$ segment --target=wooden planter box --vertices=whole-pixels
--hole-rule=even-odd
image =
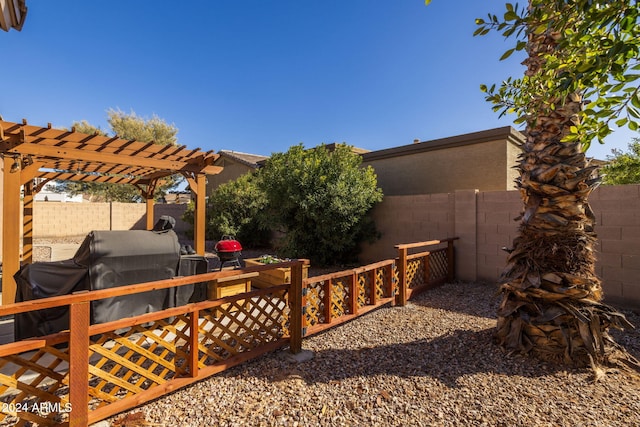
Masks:
[[[236,276],[219,278],[208,283],[208,299],[212,300],[235,295],[251,291],[252,284],[252,280],[258,276],[258,273],[254,272]],[[219,312],[218,308],[213,310],[213,312],[215,317],[217,317]],[[225,304],[220,306],[226,310],[229,306],[229,304]]]
[[[252,280],[258,276],[258,274],[254,272],[252,273],[247,273],[237,276],[219,278],[210,282],[208,288],[208,299],[217,299],[242,293],[248,292],[251,290]]]
[[[283,284],[291,282],[291,267],[286,267],[284,268],[275,268],[271,270],[259,272],[259,276],[253,279],[252,285],[258,288],[264,288]],[[243,259],[247,267],[259,265],[270,265],[268,264],[264,264],[260,262],[260,258],[251,258],[247,259]],[[303,278],[307,278],[309,265],[303,265],[303,273],[302,271]]]

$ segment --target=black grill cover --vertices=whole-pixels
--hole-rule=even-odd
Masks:
[[[87,267],[77,265],[71,260],[53,262],[37,262],[24,267],[14,275],[17,285],[16,302],[20,302],[68,294],[78,291],[88,289],[87,275],[88,271]],[[42,336],[69,329],[69,311],[68,306],[16,314],[14,322],[14,335],[16,341],[36,336]]]
[[[174,288],[175,292],[175,306],[181,306],[193,302],[199,302],[207,299],[207,282],[197,283]],[[177,276],[187,276],[207,273],[209,265],[207,260],[204,256],[196,255],[181,255]]]
[[[177,236],[172,229],[159,232],[140,230],[122,231],[92,231],[84,240],[72,260],[53,262],[40,262],[26,265],[14,275],[17,285],[16,302],[69,294],[81,290],[97,290],[170,278],[174,277],[179,266],[180,248]],[[176,291],[172,288],[143,293],[94,301],[91,304],[91,323],[102,323],[176,306]],[[15,316],[14,331],[16,340],[45,335],[69,329],[69,310],[67,306],[24,313]],[[191,274],[202,272],[194,266],[185,270],[194,270]],[[182,296],[185,304],[189,299],[189,294]]]
[[[177,236],[172,230],[159,233],[145,230],[129,230],[125,231],[92,231],[84,240],[73,259],[76,264],[88,268],[88,274],[91,290],[108,289],[121,286],[171,278],[175,276],[180,257],[180,247]],[[104,299],[92,302],[92,323],[100,323],[160,310],[173,306],[172,289],[163,289],[144,293]]]

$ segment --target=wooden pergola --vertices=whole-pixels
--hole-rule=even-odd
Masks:
[[[22,123],[7,122],[0,118],[0,155],[3,164],[2,233],[2,305],[14,302],[16,290],[14,275],[20,268],[20,238],[23,242],[23,263],[32,262],[33,222],[33,198],[50,180],[65,180],[87,182],[130,184],[139,189],[146,203],[146,229],[152,229],[154,224],[153,210],[154,202],[153,196],[157,185],[166,177],[176,174],[183,174],[195,196],[194,249],[198,254],[205,255],[205,209],[206,175],[219,173],[223,168],[212,165],[218,156],[212,151],[203,152],[199,149],[189,149],[185,146],[165,145],[106,136],[56,129],[29,125],[24,119]],[[21,213],[21,188],[23,192],[23,201]],[[21,224],[23,232],[20,237]]]
[[[7,31],[13,28],[18,31],[21,30],[24,23],[27,11],[26,2],[25,0],[0,0],[0,29]]]

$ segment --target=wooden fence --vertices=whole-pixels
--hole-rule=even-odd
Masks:
[[[384,304],[391,304],[405,305],[407,300],[417,293],[454,279],[454,242],[457,238],[397,245],[398,257],[392,260],[387,260],[350,270],[304,279],[302,292],[303,296],[303,335],[316,333],[352,319]],[[440,245],[447,244],[442,248],[408,255],[409,249]]]
[[[0,307],[0,317],[31,311],[68,306],[70,315],[70,330],[46,336],[0,345],[0,425],[58,425],[85,426],[134,407],[246,361],[287,345],[292,353],[300,353],[303,337],[349,320],[383,304],[394,303],[402,305],[415,293],[453,278],[453,239],[398,246],[399,258],[347,271],[303,279],[303,260],[210,273],[29,301]],[[218,280],[222,278],[277,268],[291,267],[291,283],[212,300],[200,302],[101,324],[90,325],[90,301]],[[407,249],[447,243],[446,247],[408,256]]]

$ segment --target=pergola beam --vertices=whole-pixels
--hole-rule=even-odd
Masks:
[[[81,149],[42,145],[31,143],[22,143],[6,151],[10,153],[22,154],[72,159],[80,159],[107,164],[117,164],[135,167],[140,166],[153,168],[173,170],[177,172],[182,171],[191,171],[196,172],[201,170],[203,165],[192,164],[184,162],[175,161],[150,158],[145,158],[99,152],[88,152]]]
[[[25,0],[0,0],[0,30],[8,31],[12,28],[18,31],[21,30],[24,23],[27,11],[27,8],[25,4]]]
[[[100,183],[129,184],[133,185],[140,184],[148,184],[150,179],[158,179],[159,175],[151,178],[145,177],[106,176],[102,175],[80,174],[68,172],[44,172],[37,175],[38,178],[43,178],[51,180],[86,182]],[[167,173],[162,175],[162,177],[173,175],[173,173]]]

